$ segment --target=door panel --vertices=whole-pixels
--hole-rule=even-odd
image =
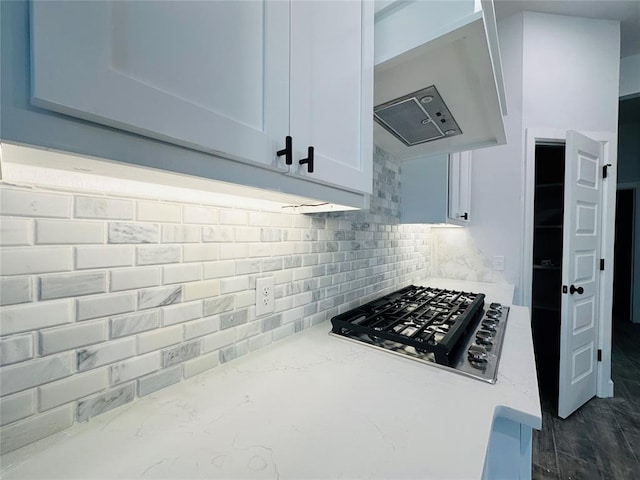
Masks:
[[[32,7],[32,102],[41,107],[199,150],[274,168],[277,164],[274,151],[283,143],[289,127],[289,3],[267,0],[251,2],[199,2],[195,1],[131,2],[105,2],[34,1]]]
[[[562,270],[563,284],[569,288],[574,287],[574,294],[569,290],[562,295],[558,415],[564,419],[596,394],[596,370],[599,280],[598,260],[600,256],[600,243],[601,189],[600,166],[602,162],[602,144],[570,130],[567,134],[566,153]]]
[[[373,74],[372,29],[372,6],[370,2],[336,1],[315,2],[311,1],[293,1],[291,7],[291,132],[294,150],[294,168],[291,173],[307,178],[367,193],[372,192],[372,173],[371,168],[373,119],[372,110]],[[314,172],[308,174],[306,165],[298,165],[298,160],[307,157],[309,145],[314,147]]]

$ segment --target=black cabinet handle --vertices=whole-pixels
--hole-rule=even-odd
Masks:
[[[464,214],[460,215],[460,219],[461,218],[465,220],[468,220],[468,214],[466,211]]]
[[[314,147],[309,145],[308,150],[308,154],[307,158],[306,158],[299,160],[299,164],[304,165],[302,164],[307,164],[307,169],[308,173],[313,173],[314,169]]]
[[[293,161],[292,136],[285,136],[285,148],[276,152],[278,157],[285,155],[285,164],[292,165]]]
[[[581,295],[584,293],[584,288],[582,287],[577,287],[577,288],[573,285],[571,285],[569,290],[572,295],[577,292],[580,296]]]

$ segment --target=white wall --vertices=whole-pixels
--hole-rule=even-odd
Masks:
[[[479,249],[489,258],[495,255],[505,255],[505,280],[516,285],[515,302],[522,301],[523,289],[521,283],[524,229],[524,136],[527,128],[539,128],[565,130],[572,129],[585,132],[617,132],[619,64],[619,27],[617,22],[524,12],[502,20],[498,25],[503,62],[509,115],[505,119],[507,145],[474,151],[474,172],[472,184],[473,220],[470,231]]]
[[[620,71],[619,94],[620,97],[633,96],[640,94],[640,54],[636,54],[620,59]]]

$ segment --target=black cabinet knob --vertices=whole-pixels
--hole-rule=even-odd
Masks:
[[[582,287],[577,287],[577,288],[573,285],[571,285],[569,290],[572,295],[577,292],[580,296],[581,295],[584,293],[584,288]]]
[[[293,161],[292,136],[285,136],[285,148],[276,152],[278,157],[285,155],[285,164],[292,165]]]
[[[308,150],[308,154],[307,158],[306,158],[299,160],[299,164],[304,165],[302,164],[306,164],[308,173],[313,173],[314,169],[314,147],[309,145]]]
[[[465,220],[468,220],[468,214],[466,211],[464,214],[460,215],[460,219],[461,218]]]

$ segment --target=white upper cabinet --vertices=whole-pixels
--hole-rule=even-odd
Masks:
[[[285,2],[253,1],[249,2],[164,2],[114,1],[78,2],[36,1],[32,6],[33,103],[41,107],[203,151],[268,166],[276,166],[275,150],[283,145],[289,126],[289,4]]]
[[[81,2],[35,1],[32,6],[32,103],[41,107],[207,153],[356,192],[371,193],[372,184],[373,8],[369,2],[262,1],[112,1]],[[293,136],[292,166],[275,153],[284,148],[286,135]],[[314,147],[314,173],[307,173],[308,166],[298,164],[307,154],[309,145]]]
[[[291,132],[294,148],[294,173],[315,180],[368,193],[372,191],[373,103],[373,7],[372,2],[336,1],[293,1],[291,11]],[[314,160],[313,173],[309,173],[307,164],[299,165],[298,160],[308,157],[308,146],[314,147]]]

